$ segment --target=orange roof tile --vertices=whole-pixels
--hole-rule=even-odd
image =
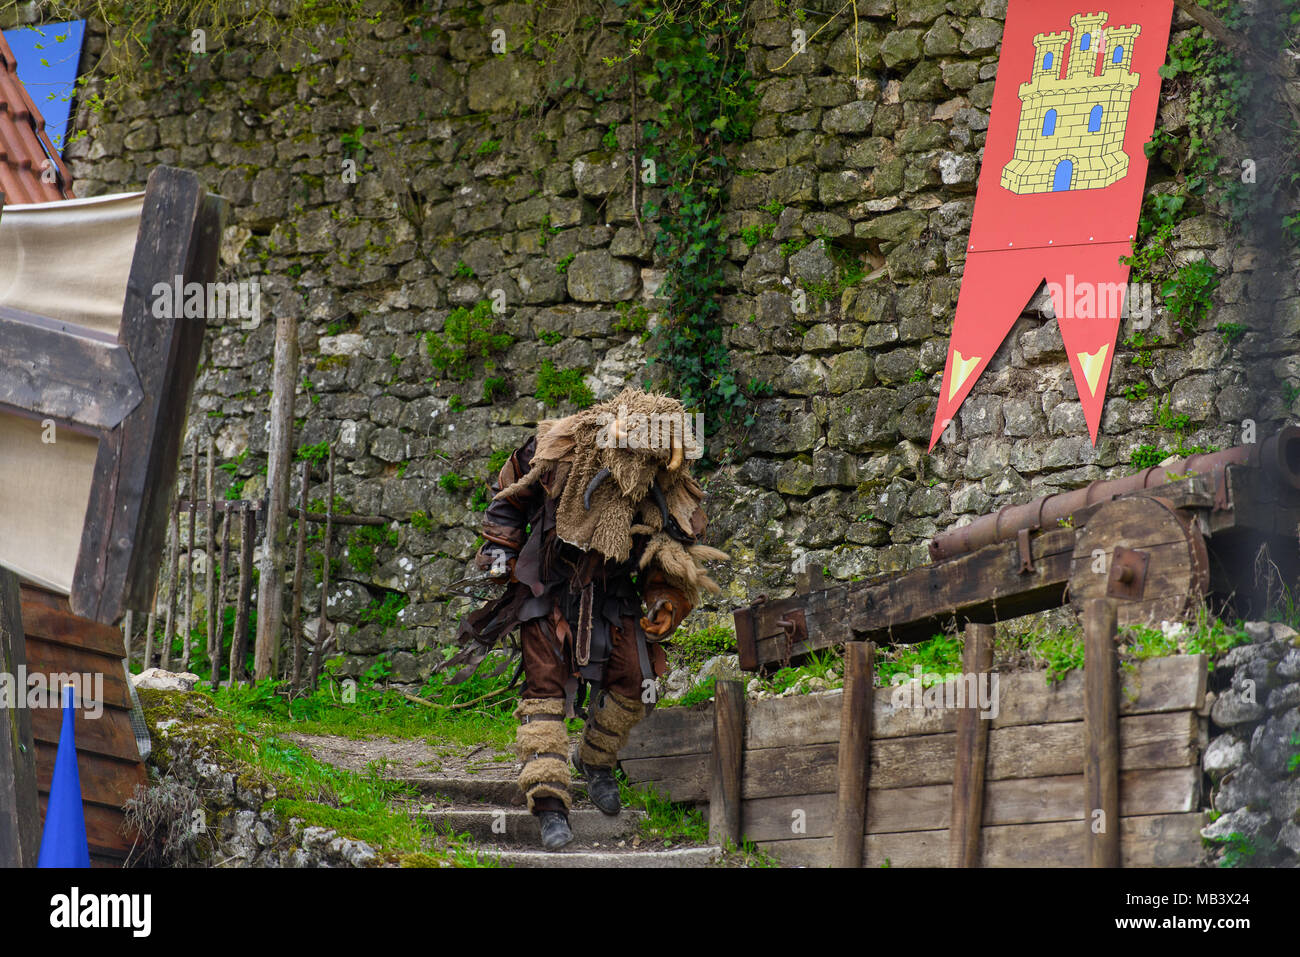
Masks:
[[[44,120],[17,75],[15,56],[0,32],[0,196],[6,205],[54,201],[73,198],[70,174],[46,133]],[[56,182],[43,182],[41,174],[52,161],[58,178]]]

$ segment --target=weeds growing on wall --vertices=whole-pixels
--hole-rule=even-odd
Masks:
[[[614,0],[628,14],[623,30],[639,70],[638,81],[659,109],[654,118],[642,124],[640,135],[645,157],[655,166],[655,183],[665,189],[662,205],[645,204],[643,217],[659,221],[655,252],[668,271],[658,294],[667,301],[664,320],[654,338],[654,363],[664,368],[687,409],[704,411],[708,432],[723,423],[752,422],[746,415],[748,401],[726,347],[720,313],[725,284],[722,267],[727,253],[721,226],[731,168],[724,147],[748,139],[757,108],[752,81],[743,64],[745,3],[733,0],[696,4],[630,0]]]

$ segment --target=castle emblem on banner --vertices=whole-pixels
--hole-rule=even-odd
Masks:
[[[1131,98],[1141,78],[1131,70],[1134,41],[1141,31],[1140,25],[1117,26],[1102,30],[1109,16],[1107,12],[1072,15],[1070,31],[1035,35],[1036,53],[1032,79],[1018,88],[1022,106],[1013,159],[1002,169],[1001,185],[1015,194],[1025,194],[1105,188],[1126,176],[1130,160],[1123,147]]]

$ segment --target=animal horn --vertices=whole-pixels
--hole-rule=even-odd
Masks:
[[[608,467],[602,467],[595,475],[586,487],[583,498],[584,510],[590,511],[590,503],[592,495],[602,482],[610,476],[611,472]]]
[[[682,464],[684,460],[684,443],[680,441],[675,433],[670,437],[671,451],[671,456],[667,467],[671,471],[676,471]]]

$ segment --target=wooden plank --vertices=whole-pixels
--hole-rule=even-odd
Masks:
[[[88,804],[84,808],[87,839],[92,857],[96,855],[120,862],[126,858],[135,840],[135,834],[126,832],[125,816],[121,810]],[[40,803],[41,818],[43,823],[48,799],[48,795],[42,795]]]
[[[140,382],[126,348],[115,341],[92,330],[0,305],[0,366],[7,373],[0,380],[0,404],[96,430],[114,429],[143,399]]]
[[[30,710],[17,701],[8,701],[0,710],[0,868],[35,867],[40,843],[36,757]],[[0,672],[13,682],[27,668],[27,656],[17,575],[5,569],[0,569]],[[22,696],[25,689],[14,686],[9,689],[16,696]]]
[[[741,829],[741,799],[740,794],[744,746],[744,687],[740,681],[729,680],[716,682],[715,695],[713,743],[710,766],[709,832],[710,840],[720,844],[729,841],[732,846],[739,846]]]
[[[1084,772],[1086,797],[1085,811],[1090,824],[1086,848],[1087,866],[1092,867],[1118,867],[1120,863],[1119,830],[1113,825],[1119,818],[1119,773],[1120,757],[1117,665],[1115,648],[1116,610],[1114,601],[1096,597],[1086,604],[1084,618],[1085,644]]]
[[[752,701],[747,710],[747,746],[751,748],[777,747],[838,741],[840,705],[838,692]],[[1137,663],[1135,670],[1121,672],[1120,712],[1125,715],[1198,709],[1204,701],[1207,673],[1205,655],[1157,657]],[[1081,720],[1083,716],[1083,672],[1077,669],[1068,673],[1062,681],[1048,685],[1045,671],[998,674],[1000,707],[992,722],[993,728]],[[875,688],[873,706],[873,739],[956,731],[957,712],[951,708],[895,707],[896,687]],[[691,736],[683,730],[669,738],[673,750],[662,753],[688,753]],[[640,754],[651,755],[650,746],[661,741],[657,726],[649,727]],[[655,714],[671,714],[675,709],[663,709]]]
[[[809,637],[792,648],[795,656],[855,639],[869,639],[894,643],[924,640],[943,628],[952,616],[961,624],[972,622],[989,623],[1062,605],[1076,536],[1072,528],[1053,528],[1030,537],[1034,571],[1022,574],[1017,542],[999,542],[951,560],[861,582],[835,586],[821,592],[751,605],[749,611],[758,663],[767,665],[784,659],[787,639],[777,621],[792,610],[804,609]]]
[[[65,610],[49,606],[35,596],[48,594],[25,586],[21,591],[24,623],[27,634],[40,638],[49,643],[96,653],[109,657],[122,658],[124,653],[123,636],[113,627],[76,616]]]
[[[117,621],[125,607],[143,608],[151,596],[175,485],[181,440],[206,324],[181,318],[161,323],[153,316],[153,290],[158,283],[213,281],[225,205],[217,197],[207,197],[195,173],[160,166],[150,175],[125,298],[119,337],[140,380],[143,399],[119,425],[101,435],[80,553],[73,581],[71,604],[74,613],[108,623]]]
[[[1021,780],[1013,779],[988,783],[982,815],[983,827],[1058,821],[1084,821],[1084,778],[1079,774]],[[742,825],[745,838],[756,841],[834,837],[835,793],[822,793],[745,800]],[[890,833],[951,829],[951,784],[873,791],[866,820],[866,833]],[[1201,775],[1198,766],[1177,768],[1132,770],[1121,773],[1121,812],[1122,817],[1192,811],[1200,807]],[[805,829],[798,835],[791,830],[795,820]]]
[[[988,720],[980,717],[977,707],[971,703],[958,711],[949,836],[949,866],[970,868],[978,865],[980,827],[983,819],[984,784],[990,726]],[[994,629],[992,625],[971,623],[966,626],[966,637],[963,655],[963,671],[969,675],[986,676],[992,667]]]
[[[101,754],[79,751],[78,760],[80,781],[83,801],[120,809],[133,795],[137,784],[143,786],[147,784],[147,776],[136,754],[135,760],[126,762]],[[57,750],[57,742],[38,741],[35,746],[38,766],[37,783],[41,793],[48,794]]]
[[[79,758],[90,753],[100,754],[127,762],[139,762],[140,755],[130,724],[128,711],[114,707],[105,707],[99,718],[88,718],[84,710],[76,710],[74,722]],[[62,720],[60,710],[56,707],[31,709],[34,739],[38,742],[57,746]]]
[[[841,723],[837,759],[837,792],[833,865],[838,868],[856,868],[861,866],[862,840],[867,812],[867,801],[871,743],[872,687],[874,676],[874,644],[853,642],[846,645],[844,660],[845,687],[842,694]]]
[[[1084,756],[1082,721],[1038,726],[995,728],[991,731],[986,779],[990,781],[1082,773]],[[746,799],[786,794],[828,792],[836,788],[835,759],[838,747],[832,742],[794,747],[750,750],[746,753],[741,795]],[[1123,717],[1120,721],[1121,765],[1122,769],[1188,766],[1199,759],[1199,724],[1195,713],[1187,711]],[[955,733],[895,739],[874,738],[870,764],[870,789],[881,789],[949,783],[956,745]],[[672,781],[671,765],[665,764],[656,769],[658,778]],[[678,757],[661,761],[685,761]]]
[[[697,754],[709,751],[713,726],[712,701],[692,707],[657,707],[641,722],[632,729],[628,743],[620,753],[621,759],[661,757],[682,754]],[[763,702],[747,702],[747,734],[752,725],[748,712]]]
[[[1202,852],[1200,834],[1205,815],[1195,812],[1122,818],[1120,823],[1122,867],[1192,867],[1200,863]],[[1082,856],[1084,836],[1081,821],[986,828],[984,832],[984,867],[1063,867]],[[946,834],[941,830],[890,834],[870,834],[866,839],[865,866],[918,867],[944,867],[947,850]],[[757,842],[759,847],[778,856],[783,864],[819,867],[829,866],[832,838],[815,839]]]
[[[622,759],[620,764],[630,783],[634,785],[650,785],[673,801],[689,803],[707,802],[709,798],[708,787],[710,766],[708,753],[691,754],[639,759]]]

